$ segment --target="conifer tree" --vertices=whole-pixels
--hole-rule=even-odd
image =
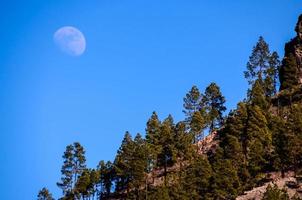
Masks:
[[[206,199],[210,190],[210,182],[212,175],[212,169],[210,164],[206,156],[201,155],[197,155],[192,161],[186,169],[185,174],[185,179],[182,184],[186,194],[188,200],[189,199]]]
[[[80,198],[84,199],[89,197],[90,195],[89,191],[90,181],[90,173],[88,169],[85,169],[79,177],[75,185],[75,195],[77,198],[75,199],[80,199]]]
[[[62,175],[61,182],[57,183],[58,187],[60,187],[62,190],[64,195],[70,194],[72,192],[73,188],[73,183],[74,185],[73,179],[74,173],[74,164],[73,160],[74,156],[73,152],[74,150],[74,146],[72,145],[68,145],[66,148],[66,149],[63,156],[64,162],[63,167],[62,165],[61,171]]]
[[[222,131],[222,141],[221,145],[225,150],[226,156],[231,159],[235,155],[239,156],[236,161],[238,161],[237,165],[239,166],[241,162],[241,159],[243,159],[242,164],[244,165],[240,168],[248,167],[250,172],[253,176],[266,167],[267,162],[271,154],[272,148],[272,134],[269,129],[269,125],[264,112],[260,107],[256,105],[252,105],[245,103],[240,103],[236,111],[232,115],[228,117],[225,128]],[[232,155],[232,151],[236,151],[237,153],[233,152],[234,155]],[[242,151],[243,158],[240,156]],[[234,137],[229,136],[233,135]],[[237,143],[240,142],[240,145]]]
[[[186,133],[186,126],[184,122],[180,122],[176,124],[173,139],[174,137],[174,146],[176,153],[176,157],[181,161],[180,165],[182,162],[182,161],[189,160],[192,158],[194,149],[193,150],[192,139],[192,135]]]
[[[130,186],[129,184],[132,178],[131,175],[131,167],[130,165],[133,154],[134,148],[134,144],[131,136],[129,132],[126,132],[123,139],[122,143],[119,149],[115,158],[114,163],[115,178],[116,184],[115,188],[117,192],[120,192],[126,189],[128,194],[130,190]]]
[[[236,168],[233,166],[231,161],[227,159],[224,159],[223,154],[223,150],[220,148],[218,148],[212,162],[213,173],[213,177],[211,180],[211,194],[214,199],[233,199],[237,196],[240,191],[240,183]]]
[[[74,148],[74,153],[73,158],[74,166],[74,182],[76,182],[77,181],[77,177],[86,169],[86,164],[85,151],[83,147],[79,142],[76,142],[73,144]]]
[[[90,182],[88,188],[89,192],[92,197],[93,200],[96,196],[97,197],[98,190],[97,185],[98,187],[98,183],[100,179],[100,172],[98,170],[92,169],[90,171],[89,169],[89,174]]]
[[[146,188],[147,187],[145,184],[146,180],[147,164],[148,164],[147,157],[147,148],[145,141],[140,134],[137,134],[134,139],[134,152],[131,163],[130,163],[132,174],[131,172],[132,176],[131,188],[134,188],[135,194],[137,200],[140,196],[141,191],[140,190],[144,184]]]
[[[290,159],[294,170],[298,169],[297,168],[302,166],[302,147],[301,149],[302,143],[302,106],[297,104],[295,104],[292,108],[290,115],[288,116],[287,125],[287,133],[286,131],[287,143],[289,152],[288,156]]]
[[[43,188],[39,191],[37,200],[54,200],[54,197],[53,199],[52,195],[47,188],[43,187],[45,188]]]
[[[280,65],[279,57],[277,52],[270,53],[269,45],[267,44],[262,36],[260,36],[258,41],[253,48],[252,53],[247,64],[247,69],[244,73],[245,78],[248,80],[249,85],[254,86],[256,81],[256,79],[263,88],[264,93],[267,98],[271,97],[276,94],[276,88],[278,83],[277,78]]]
[[[205,107],[209,124],[210,131],[212,131],[222,124],[223,122],[223,113],[226,109],[225,105],[225,98],[222,94],[219,87],[216,83],[211,83],[206,89],[202,101]]]
[[[174,139],[174,146],[176,154],[177,162],[179,164],[179,168],[178,173],[177,171],[178,176],[175,181],[175,189],[177,193],[179,200],[179,196],[183,196],[182,185],[182,184],[184,177],[184,173],[187,163],[191,161],[195,155],[197,151],[194,151],[195,147],[192,143],[192,135],[186,133],[186,126],[184,122],[180,122],[175,125]]]
[[[183,100],[184,102],[183,106],[184,110],[183,111],[186,117],[186,120],[184,120],[188,123],[190,122],[192,117],[195,112],[200,111],[200,110],[202,107],[201,103],[202,95],[199,90],[197,86],[193,86],[189,92],[186,95]]]
[[[64,161],[63,165],[61,169],[62,176],[61,178],[61,182],[57,183],[58,187],[60,187],[63,191],[64,196],[65,194],[65,198],[74,198],[74,187],[80,174],[83,172],[86,167],[85,163],[86,161],[85,155],[85,151],[81,144],[77,142],[76,142],[71,145],[67,146],[63,156]]]
[[[220,145],[223,145],[225,158],[229,159],[232,163],[233,166],[238,170],[243,167],[244,161],[244,157],[243,153],[242,146],[239,141],[239,138],[238,138],[234,136],[230,133],[226,133],[226,136],[222,142],[225,143]]]
[[[237,171],[240,179],[241,187],[244,188],[248,186],[250,175],[247,169],[247,161],[246,157],[247,153],[247,148],[246,148],[248,141],[247,134],[247,126],[248,116],[246,107],[246,103],[239,103],[236,110],[232,111],[227,118],[224,128],[219,132],[220,140],[220,147],[223,149],[225,158],[230,160],[232,164]]]
[[[203,131],[206,126],[206,121],[204,117],[202,116],[200,111],[196,111],[192,116],[190,123],[190,132],[193,138],[193,143],[195,143],[199,140],[204,138]]]
[[[282,172],[282,175],[291,165],[292,161],[290,157],[290,152],[289,139],[288,135],[286,122],[282,117],[278,116],[272,116],[270,119],[270,128],[273,134],[273,144],[275,151],[273,152],[277,155],[274,161],[274,167]]]
[[[113,175],[113,167],[111,162],[109,161],[108,160],[105,164],[104,160],[100,161],[98,167],[97,167],[100,176],[98,184],[99,189],[98,190],[98,195],[99,199],[105,198],[109,196],[111,192]]]
[[[263,86],[262,86],[260,81],[258,80],[256,80],[250,92],[250,99],[249,99],[252,105],[256,105],[262,109],[263,111],[267,111],[269,107],[269,103],[267,98],[266,97],[265,91],[263,90]]]
[[[163,122],[161,126],[161,134],[160,141],[161,151],[158,155],[158,167],[163,167],[164,169],[164,174],[165,186],[167,182],[167,169],[168,167],[173,165],[176,161],[176,154],[174,140],[173,136],[174,136],[173,130],[174,132],[174,126],[173,119],[171,115],[169,115]]]
[[[257,105],[253,106],[248,106],[248,110],[247,110],[249,118],[246,124],[246,133],[245,131],[247,142],[246,140],[247,147],[246,145],[247,158],[249,170],[252,175],[255,175],[267,166],[269,158],[272,148],[271,143],[272,145],[272,135],[268,127],[268,123],[265,116],[263,112]]]
[[[247,71],[244,72],[244,75],[250,85],[253,85],[256,79],[257,81],[257,79],[262,83],[263,83],[265,78],[265,71],[269,68],[270,56],[270,52],[268,44],[267,44],[262,36],[260,36],[258,41],[254,47],[253,48],[252,53],[247,64]]]
[[[160,140],[161,136],[160,127],[161,127],[161,123],[157,116],[156,112],[153,112],[151,117],[150,118],[147,123],[146,132],[146,140],[149,152],[148,164],[150,169],[151,169],[157,165],[158,155],[161,150]]]

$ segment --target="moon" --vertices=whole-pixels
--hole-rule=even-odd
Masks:
[[[53,38],[55,43],[60,50],[65,53],[72,56],[78,56],[82,55],[85,51],[86,47],[86,40],[82,32],[76,28],[71,26],[66,26],[57,30],[54,34]]]

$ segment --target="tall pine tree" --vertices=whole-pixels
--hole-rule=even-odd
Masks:
[[[202,95],[199,90],[197,86],[193,86],[189,92],[186,95],[183,100],[184,101],[183,106],[184,110],[183,111],[186,116],[186,120],[184,120],[188,123],[190,122],[192,117],[195,112],[200,111],[200,110],[202,107],[201,103]]]
[[[56,183],[62,190],[66,200],[66,198],[74,198],[74,188],[78,178],[82,173],[86,167],[86,164],[85,151],[81,144],[77,142],[67,146],[63,156],[64,161],[63,165],[61,169],[62,176],[61,178],[61,182]]]
[[[225,98],[222,94],[219,87],[216,83],[211,83],[206,89],[202,101],[206,109],[207,114],[207,118],[210,130],[211,131],[212,131],[222,125],[224,119],[223,118],[223,114],[226,109],[225,105]]]

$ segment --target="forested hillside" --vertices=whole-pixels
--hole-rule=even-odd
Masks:
[[[286,191],[274,186],[268,185],[263,198],[270,200],[297,199],[301,198],[302,190],[301,178],[302,173],[302,45],[302,14],[298,20],[295,30],[297,34],[290,42],[285,45],[285,55],[281,60],[278,54],[270,49],[264,38],[260,36],[252,51],[243,74],[249,85],[246,96],[237,106],[226,115],[225,98],[216,83],[210,83],[204,90],[200,90],[197,86],[193,86],[184,97],[183,110],[186,118],[176,123],[171,115],[159,120],[157,113],[153,112],[146,124],[145,133],[133,135],[126,132],[114,160],[110,161],[101,160],[95,169],[86,168],[85,148],[78,142],[68,145],[63,155],[62,175],[57,184],[62,191],[62,200],[89,199],[184,200],[197,199],[211,200],[226,199],[231,200],[247,191],[260,186],[272,180],[272,174],[279,173],[281,177],[285,177],[286,173],[291,172],[296,179],[290,183],[292,187],[296,187],[296,194],[289,195]],[[51,193],[44,187],[38,194],[38,200],[53,199]],[[209,134],[214,136],[209,140],[203,140]]]

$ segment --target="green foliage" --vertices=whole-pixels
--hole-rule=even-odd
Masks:
[[[53,198],[51,193],[49,192],[47,188],[43,188],[39,191],[37,200],[54,200],[54,198]]]
[[[154,168],[157,164],[157,160],[158,160],[157,156],[160,152],[161,150],[160,141],[161,135],[160,137],[161,131],[161,123],[157,116],[156,112],[153,112],[151,117],[150,118],[147,123],[146,132],[146,140],[149,152],[148,160],[150,168],[150,170]]]
[[[130,181],[132,181],[132,177],[131,172],[132,171],[131,166],[132,157],[134,153],[134,143],[131,136],[129,132],[125,132],[124,138],[115,158],[114,163],[114,168],[116,185],[115,187],[116,191],[122,191],[126,189],[129,190],[130,188]]]
[[[98,181],[97,184],[99,188],[98,191],[98,195],[101,199],[109,196],[111,192],[113,175],[113,164],[109,161],[105,163],[102,159],[102,161],[100,161],[98,166],[97,169],[99,173],[100,176]]]
[[[192,144],[192,135],[186,133],[186,126],[184,122],[180,122],[176,124],[173,138],[174,140],[174,147],[176,152],[176,156],[180,161],[181,162],[188,160],[189,160],[193,157],[195,152],[194,151],[195,147]]]
[[[266,192],[264,193],[263,200],[288,200],[290,199],[287,193],[286,194],[286,190],[281,190],[276,186],[278,185],[274,185],[272,186],[269,184],[266,189]]]
[[[295,169],[300,166],[301,168],[302,160],[302,147],[301,149],[302,143],[302,106],[300,105],[292,105],[292,110],[288,118],[287,123],[287,131],[286,135],[287,139],[289,152],[288,156],[290,157],[292,165],[293,165]]]
[[[186,169],[185,173],[185,177],[183,183],[183,188],[185,192],[187,199],[205,199],[209,192],[210,186],[210,182],[213,172],[212,173],[212,168],[209,162],[205,156],[197,156],[196,157],[189,165]]]
[[[88,196],[89,196],[90,184],[90,173],[88,169],[87,169],[82,172],[81,176],[79,176],[77,183],[76,181],[75,189],[75,193],[78,198],[82,197],[83,199]]]
[[[266,97],[271,97],[276,94],[276,89],[278,82],[278,72],[280,65],[279,57],[277,52],[270,53],[269,45],[265,41],[263,37],[261,36],[256,44],[252,49],[252,53],[247,64],[247,69],[244,73],[245,78],[248,80],[249,85],[254,86],[257,80],[262,88]]]
[[[220,152],[215,155],[214,161],[212,164],[213,169],[214,173],[213,177],[211,181],[211,194],[214,198],[215,199],[233,199],[237,196],[240,191],[240,182],[236,169],[232,164],[231,160],[227,159],[224,159]],[[218,152],[221,151],[218,148]]]
[[[191,120],[190,123],[190,132],[193,138],[193,143],[195,143],[199,140],[204,138],[203,131],[206,126],[206,121],[204,117],[201,113],[200,111],[196,111],[193,115]]]
[[[147,170],[147,154],[145,140],[138,133],[133,141],[128,131],[126,132],[121,146],[118,152],[114,162],[114,166],[116,186],[115,187],[116,191],[119,192],[127,191],[128,194],[130,194],[129,192],[134,190],[138,192],[142,185],[144,185],[146,176],[145,174]]]
[[[144,183],[147,170],[147,152],[148,154],[147,147],[145,141],[140,134],[137,134],[135,138],[134,139],[134,154],[132,157],[131,166],[133,179],[131,183],[131,188],[135,188],[135,189],[139,190],[140,186],[142,186]]]
[[[174,141],[174,127],[173,120],[172,116],[168,115],[170,116],[164,120],[161,126],[161,135],[159,143],[160,143],[161,149],[160,153],[158,155],[158,167],[163,167],[164,169],[164,173],[165,183],[166,185],[167,167],[172,166],[175,164],[176,160],[176,153]]]
[[[258,41],[254,47],[253,48],[252,53],[247,64],[247,69],[244,73],[245,78],[248,79],[249,85],[253,85],[256,79],[260,80],[262,82],[265,78],[264,79],[265,71],[269,68],[270,52],[269,47],[262,36],[260,36]]]
[[[216,83],[211,83],[206,89],[202,101],[205,107],[210,130],[211,131],[217,128],[223,123],[223,113],[226,109],[225,105],[225,98],[222,94],[219,87]]]
[[[269,103],[262,86],[259,80],[256,80],[253,86],[252,87],[250,94],[250,99],[249,99],[252,105],[256,105],[262,109],[263,111],[267,111],[269,108]]]
[[[61,169],[62,176],[61,178],[61,182],[56,183],[62,190],[65,197],[69,196],[73,196],[74,192],[74,187],[80,174],[81,174],[86,167],[85,162],[86,162],[85,155],[85,151],[81,144],[77,142],[67,146],[63,156],[64,161],[63,165]]]
[[[184,106],[184,110],[183,111],[187,118],[186,119],[187,122],[191,121],[191,119],[194,113],[198,111],[200,111],[201,107],[202,107],[201,103],[202,95],[197,87],[198,86],[193,86],[189,92],[186,95],[183,100],[184,101],[183,108]]]

